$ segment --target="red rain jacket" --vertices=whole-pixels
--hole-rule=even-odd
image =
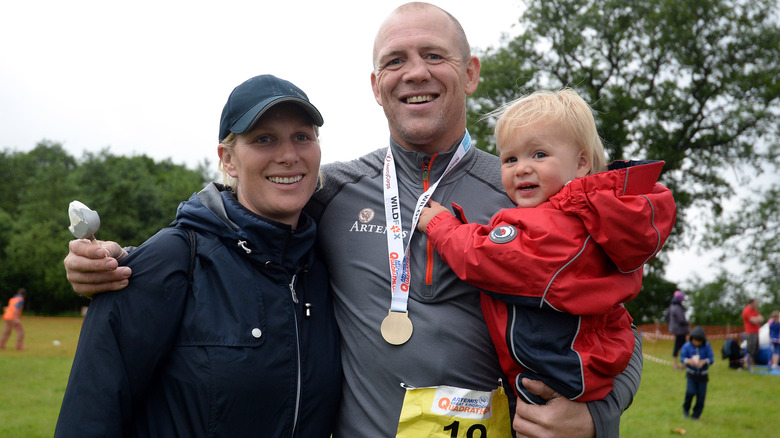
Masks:
[[[610,165],[611,170],[573,180],[547,202],[535,208],[517,208],[502,210],[492,218],[489,225],[463,224],[450,214],[439,214],[429,223],[426,232],[443,259],[461,279],[483,290],[482,308],[504,372],[512,380],[520,374],[543,381],[568,398],[586,401],[603,398],[612,388],[612,377],[623,371],[630,360],[634,345],[630,316],[621,304],[636,297],[642,285],[643,266],[657,254],[671,232],[676,218],[676,208],[671,191],[656,182],[664,162],[617,162]]]

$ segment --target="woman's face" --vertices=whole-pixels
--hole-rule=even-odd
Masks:
[[[238,135],[235,147],[229,148],[220,143],[218,152],[226,172],[237,180],[237,197],[242,205],[258,215],[296,227],[302,209],[309,199],[317,186],[321,152],[314,124],[306,112],[295,103],[281,103],[269,109],[249,131]]]

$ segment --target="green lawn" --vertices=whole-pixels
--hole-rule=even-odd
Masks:
[[[722,360],[720,352],[724,339],[711,340],[716,362],[711,368],[705,407],[700,420],[695,421],[682,417],[682,405],[684,398],[686,379],[682,370],[674,370],[671,364],[664,364],[648,359],[647,355],[671,362],[672,340],[661,340],[656,343],[645,341],[642,348],[646,355],[641,386],[632,406],[624,414],[621,421],[621,437],[656,437],[676,435],[675,429],[685,429],[687,437],[728,438],[735,437],[775,437],[780,431],[780,413],[778,399],[780,392],[780,375],[755,374],[740,370],[729,369],[726,361]]]
[[[22,320],[25,330],[25,351],[16,351],[16,332],[8,342],[5,350],[0,350],[0,420],[0,437],[9,438],[25,438],[52,437],[75,351],[82,318],[64,318],[23,316]]]
[[[671,365],[646,359],[641,387],[631,408],[622,416],[621,437],[660,437],[677,435],[676,429],[685,429],[687,437],[764,437],[775,436],[780,428],[778,397],[780,390],[780,376],[753,374],[747,372],[730,370],[720,357],[721,340],[713,340],[716,362],[712,370],[704,413],[698,422],[683,418],[681,406],[685,389],[685,373],[673,369]],[[0,351],[0,438],[31,438],[52,436],[74,353],[82,318],[53,318],[24,316],[23,321],[26,331],[26,351],[15,351],[15,338],[10,339],[6,350]],[[661,340],[656,343],[644,342],[645,354],[665,360],[671,359],[672,340]]]

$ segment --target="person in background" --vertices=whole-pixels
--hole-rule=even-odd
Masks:
[[[675,336],[675,340],[673,350],[673,361],[675,369],[681,369],[685,368],[678,359],[678,355],[681,348],[686,341],[687,336],[690,330],[689,323],[686,317],[686,310],[682,302],[687,298],[683,292],[678,290],[674,292],[668,311],[668,330]]]
[[[341,391],[341,373],[337,329],[328,292],[326,269],[314,252],[317,224],[302,209],[317,187],[321,152],[317,133],[324,120],[303,91],[290,82],[271,75],[259,75],[235,87],[225,104],[220,122],[218,154],[227,185],[211,183],[179,206],[174,227],[163,229],[121,261],[134,272],[126,291],[96,295],[85,318],[54,437],[180,436],[185,437],[331,437]]]
[[[518,208],[500,210],[487,225],[465,223],[433,200],[422,212],[418,225],[459,278],[484,291],[481,305],[504,371],[521,401],[544,405],[544,400],[528,391],[522,384],[523,377],[542,381],[569,399],[584,401],[599,400],[611,391],[613,378],[625,370],[634,348],[631,317],[622,304],[636,297],[642,286],[643,266],[656,255],[671,232],[677,214],[672,192],[656,182],[664,162],[614,162],[608,167],[590,106],[571,88],[554,91],[539,91],[515,100],[497,111],[495,134],[503,186]]]
[[[742,316],[744,329],[744,337],[747,343],[745,360],[748,370],[752,369],[753,362],[759,351],[759,340],[758,333],[760,328],[764,321],[764,319],[757,309],[758,307],[757,299],[752,298],[745,307],[742,312]]]
[[[25,331],[21,321],[21,317],[25,302],[26,292],[26,288],[19,288],[14,296],[10,297],[8,304],[3,313],[3,319],[5,323],[4,330],[0,339],[0,349],[4,349],[12,331],[16,329],[17,337],[17,342],[16,346],[17,350],[25,350],[24,343]]]
[[[705,332],[702,327],[697,326],[691,332],[689,341],[683,345],[680,354],[680,361],[686,366],[686,375],[687,383],[685,396],[683,406],[683,416],[698,420],[702,413],[705,402],[709,377],[709,366],[714,363],[714,354],[710,344],[707,340]],[[695,397],[696,401],[691,412],[691,405]]]
[[[412,221],[419,196],[435,185],[434,198],[441,203],[457,202],[467,208],[473,220],[486,222],[500,206],[511,207],[512,203],[501,186],[498,158],[471,146],[466,128],[466,96],[474,93],[479,82],[480,62],[472,53],[463,28],[451,14],[429,3],[413,2],[399,6],[383,22],[375,38],[371,82],[376,102],[383,108],[390,132],[389,145],[352,161],[323,166],[324,182],[306,209],[318,223],[318,246],[328,266],[340,334],[344,384],[334,437],[394,437],[407,426],[428,425],[428,416],[410,415],[402,424],[401,413],[415,413],[411,400],[414,389],[494,391],[504,377],[480,307],[480,290],[460,280],[438,256],[422,233],[413,233]],[[612,392],[602,400],[584,403],[567,400],[542,383],[525,378],[523,385],[549,401],[542,406],[517,403],[513,426],[520,436],[617,437],[622,413],[630,405],[641,381],[642,360],[641,339],[634,329],[635,347],[629,367],[616,379]],[[115,258],[122,250],[116,242],[91,243],[72,240],[65,264],[69,281],[77,292],[88,295],[126,287],[130,273],[125,267],[118,269]],[[406,312],[392,310],[391,268],[402,255],[389,250],[388,228],[409,251],[407,276],[409,293]],[[382,322],[390,316],[407,316],[414,328],[405,342],[392,344],[382,335]],[[439,415],[433,425],[449,436],[460,419],[451,417],[452,410]],[[390,152],[394,168],[397,197],[390,197],[390,206],[385,202]],[[497,409],[490,420],[510,427],[510,411]],[[389,224],[386,212],[398,213],[400,224]],[[481,424],[473,424],[474,430],[483,428],[491,435],[499,433]],[[460,161],[445,173],[453,158]]]
[[[770,365],[770,369],[775,370],[780,370],[780,310],[774,310],[771,314],[769,321],[769,330],[770,344],[772,349],[772,353]]]

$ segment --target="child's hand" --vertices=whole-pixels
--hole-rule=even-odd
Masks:
[[[440,204],[432,200],[429,200],[429,206],[424,207],[418,220],[417,227],[418,231],[424,232],[428,224],[434,217],[440,213],[445,212],[449,212],[449,210]]]

